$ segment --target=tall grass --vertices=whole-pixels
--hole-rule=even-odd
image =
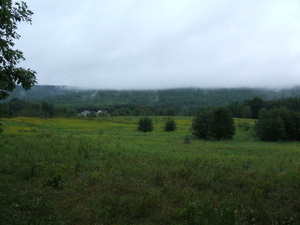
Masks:
[[[153,117],[154,131],[146,134],[137,131],[138,117],[119,117],[96,120],[19,118],[5,119],[1,122],[5,130],[1,135],[0,144],[0,195],[1,199],[0,212],[1,224],[300,224],[300,162],[299,158],[300,148],[299,143],[274,143],[258,142],[252,134],[253,120],[237,120],[237,133],[232,141],[220,142],[210,142],[198,140],[189,137],[190,144],[184,144],[185,138],[190,135],[191,118],[175,117],[178,129],[174,132],[164,132],[165,117]],[[250,129],[244,129],[244,123],[250,123]]]

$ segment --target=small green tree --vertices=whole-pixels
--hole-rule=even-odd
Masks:
[[[171,118],[170,118],[166,121],[164,129],[166,132],[174,131],[178,128],[177,127],[175,120]]]
[[[207,140],[212,138],[212,133],[211,135],[212,130],[213,116],[213,112],[212,110],[204,109],[197,113],[197,114],[195,118],[193,119],[191,131],[194,137],[201,139]]]
[[[216,108],[213,113],[213,120],[212,131],[214,139],[220,140],[223,139],[232,139],[232,138],[235,133],[235,129],[233,117],[230,111],[227,107],[218,107],[220,108]]]
[[[143,117],[142,119],[141,117],[138,123],[138,131],[143,132],[151,132],[153,129],[153,123],[151,118],[147,117]]]
[[[52,118],[55,114],[55,110],[53,104],[50,104],[46,102],[42,102],[41,105],[42,112],[44,116],[44,117],[48,118]]]

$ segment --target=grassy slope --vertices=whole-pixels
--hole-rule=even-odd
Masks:
[[[277,224],[300,224],[300,204],[299,200],[300,174],[300,143],[271,143],[259,142],[251,136],[251,130],[247,132],[239,129],[233,141],[219,142],[205,142],[192,139],[190,144],[184,144],[185,137],[190,134],[191,118],[175,117],[179,129],[175,132],[163,132],[164,117],[153,117],[155,132],[147,133],[136,132],[138,117],[119,117],[99,120],[59,119],[16,118],[2,120],[5,131],[0,138],[0,195],[1,199],[0,212],[1,224],[181,224]],[[246,120],[236,120],[237,124]]]

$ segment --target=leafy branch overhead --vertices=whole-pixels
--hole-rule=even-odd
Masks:
[[[0,3],[0,99],[4,99],[8,97],[10,92],[17,86],[15,85],[20,85],[27,90],[31,88],[36,82],[36,72],[30,69],[25,69],[21,67],[18,67],[18,64],[25,59],[23,52],[17,49],[14,49],[14,41],[20,38],[20,36],[17,32],[17,26],[19,22],[26,22],[31,24],[33,12],[29,10],[26,3],[22,1],[13,3],[11,0],[2,0]]]

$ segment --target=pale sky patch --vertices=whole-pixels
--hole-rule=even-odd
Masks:
[[[149,89],[187,87],[283,87],[300,85],[300,2],[296,0],[283,1],[279,0],[246,1],[232,0],[225,1],[217,0],[208,1],[200,0],[155,0],[149,1],[127,0],[113,0],[109,1],[89,0],[84,1],[74,0],[54,0],[50,1],[26,0],[27,4],[34,13],[32,26],[25,24],[20,24],[19,32],[22,36],[16,46],[25,53],[26,61],[21,65],[36,70],[39,84],[58,85],[64,85],[105,89]]]

